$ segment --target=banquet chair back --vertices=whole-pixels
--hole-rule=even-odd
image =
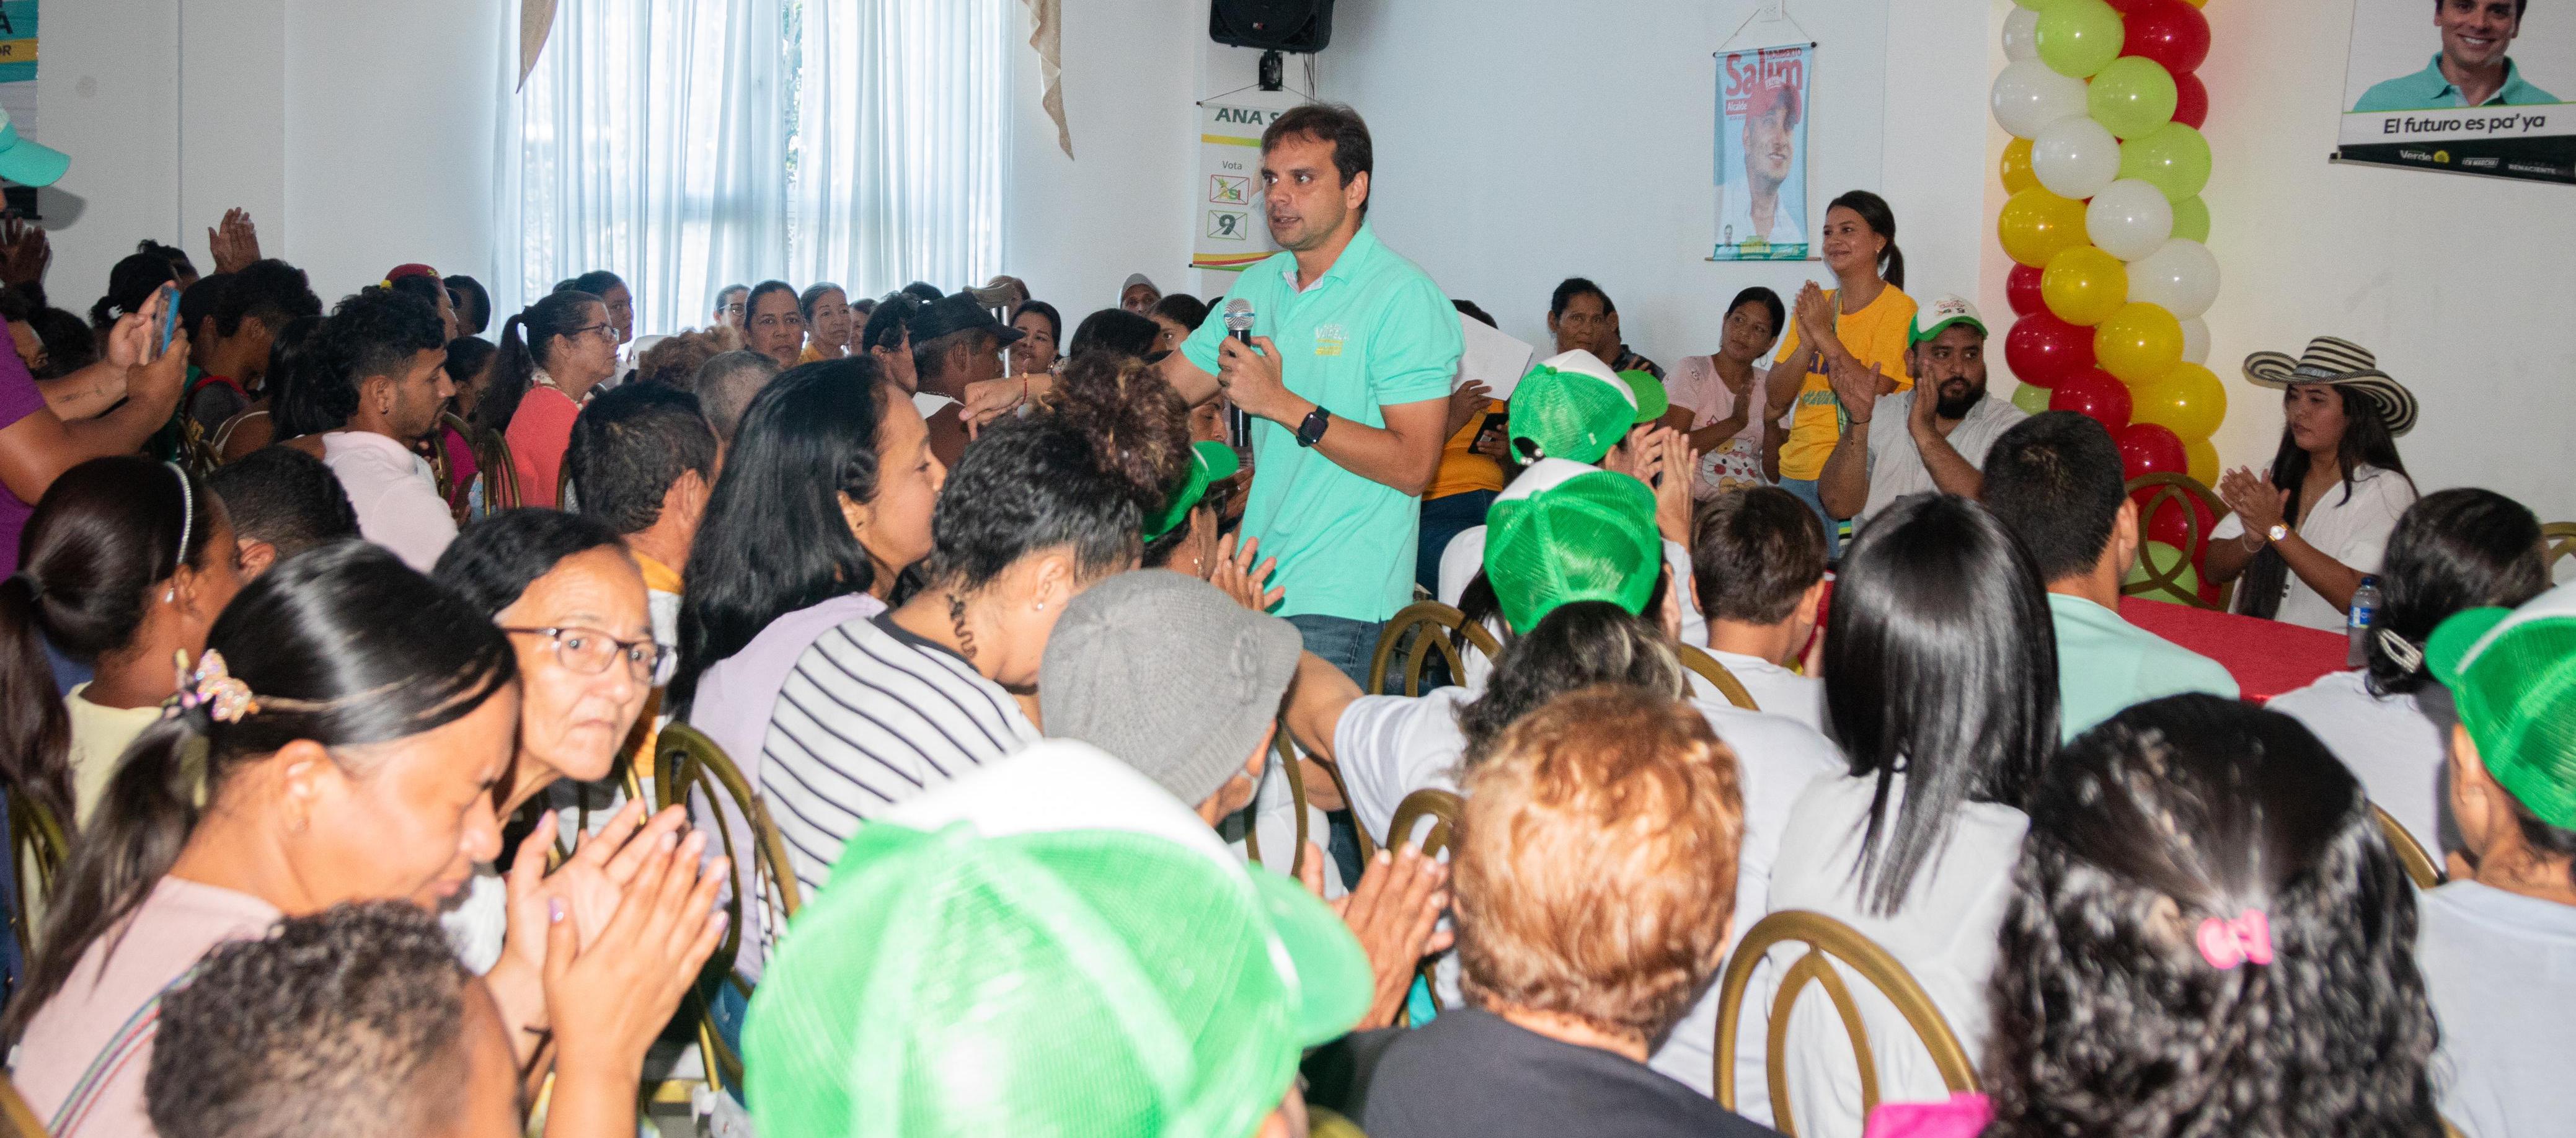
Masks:
[[[2418,889],[2430,890],[2443,883],[2444,875],[2438,862],[2404,825],[2378,804],[2372,802],[2371,809],[2379,826],[2406,873]]]
[[[485,513],[490,514],[522,505],[521,494],[509,445],[499,432],[489,430],[478,432],[469,427],[464,430],[484,483]]]
[[[1425,857],[1437,859],[1449,852],[1463,808],[1462,800],[1456,793],[1436,788],[1423,788],[1409,794],[1399,803],[1390,823],[1384,848],[1399,849],[1408,844],[1416,844]],[[1436,958],[1425,958],[1416,970],[1436,1009],[1447,1010],[1441,1003]],[[1418,832],[1421,836],[1417,844],[1413,837]]]
[[[709,737],[687,724],[674,722],[662,727],[655,740],[655,789],[662,807],[706,799],[718,817],[713,852],[722,852],[733,866],[749,866],[758,899],[746,899],[739,888],[723,891],[728,922],[718,948],[705,965],[690,998],[708,1082],[718,1088],[741,1085],[741,1057],[727,1046],[715,1022],[713,1006],[720,985],[744,986],[732,969],[741,949],[746,912],[752,904],[763,905],[764,928],[779,930],[801,909],[800,888],[782,838],[765,807],[736,766]],[[736,834],[733,819],[744,819],[752,833]]]
[[[1303,872],[1309,838],[1308,800],[1299,754],[1283,717],[1272,734],[1272,756],[1264,777],[1273,777],[1269,770],[1276,769],[1278,777],[1286,777],[1293,803],[1295,848],[1288,873],[1292,878]],[[1247,859],[1256,865],[1264,864],[1258,841],[1256,800],[1253,810],[1253,819],[1248,819],[1244,833]],[[1369,844],[1364,834],[1361,839],[1364,855]]]
[[[1680,661],[1686,669],[1712,685],[1736,708],[1749,711],[1761,711],[1747,689],[1720,663],[1701,649],[1688,644],[1679,644],[1678,651]]]
[[[0,1076],[0,1127],[5,1127],[6,1133],[0,1134],[0,1138],[49,1138],[49,1132],[11,1080]]]
[[[2542,528],[2545,562],[2545,569],[2554,579],[2555,571],[2560,560],[2576,553],[2576,522],[2553,522],[2545,524]]]
[[[1372,659],[1364,694],[1385,694],[1389,669],[1400,649],[1406,653],[1401,668],[1406,696],[1421,695],[1422,683],[1430,655],[1436,651],[1446,664],[1453,679],[1465,675],[1464,661],[1456,641],[1461,640],[1491,661],[1500,655],[1501,645],[1487,628],[1468,621],[1459,609],[1434,601],[1421,601],[1404,608],[1386,622]]]
[[[1752,976],[1774,946],[1803,943],[1808,951],[1788,965],[1770,1008],[1766,1045],[1766,1074],[1776,1130],[1796,1138],[1785,1057],[1792,1010],[1809,983],[1820,985],[1841,1021],[1856,1058],[1865,1117],[1881,1099],[1877,1066],[1859,1008],[1838,964],[1850,969],[1892,1003],[1928,1051],[1947,1088],[1954,1093],[1980,1091],[1973,1064],[1937,1007],[1910,974],[1885,950],[1849,926],[1822,914],[1804,911],[1772,912],[1752,927],[1737,946],[1723,974],[1713,1050],[1716,1097],[1729,1110],[1736,1109],[1736,1062],[1739,1021]]]
[[[11,930],[23,952],[33,954],[39,922],[36,898],[50,897],[52,885],[68,855],[66,836],[60,824],[46,808],[24,793],[8,795],[8,819],[11,836],[12,907],[9,916]]]
[[[2203,599],[2196,588],[2197,570],[2215,528],[2232,511],[2206,486],[2184,473],[2156,472],[2129,479],[2124,488],[2133,500],[2142,490],[2150,493],[2139,505],[2139,522],[2142,533],[2158,512],[2169,505],[2182,512],[2186,541],[2178,561],[2167,566],[2146,555],[2142,544],[2139,568],[2146,578],[2122,585],[2123,596],[2140,596],[2221,611],[2228,609],[2234,587],[2232,582],[2222,588],[2216,603]],[[2204,513],[2211,519],[2206,531],[2199,520]],[[2181,580],[2186,572],[2193,574],[2192,584]]]

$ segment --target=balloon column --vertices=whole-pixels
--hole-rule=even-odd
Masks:
[[[2005,338],[2005,358],[2022,383],[2012,400],[2025,409],[2073,410],[2101,421],[2119,444],[2129,477],[2172,470],[2214,486],[2219,462],[2209,438],[2225,414],[2224,388],[2205,364],[2211,346],[2203,316],[2217,297],[2220,270],[2207,247],[2208,212],[2198,195],[2210,177],[2211,151],[2201,132],[2209,96],[2194,72],[2207,56],[2211,32],[2196,0],[2018,0],[2002,31],[2007,63],[1991,89],[1992,114],[2012,137],[1999,171],[2009,197],[1997,219],[2000,245],[2015,263],[2006,290],[2017,319]],[[2186,519],[2171,505],[2149,522],[2152,536],[2182,545]]]

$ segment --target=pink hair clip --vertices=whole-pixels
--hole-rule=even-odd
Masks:
[[[2244,962],[2267,966],[2274,961],[2273,945],[2267,915],[2259,910],[2247,907],[2237,918],[2208,917],[2199,924],[2196,945],[2209,964],[2222,971],[2231,970]]]
[[[176,701],[171,713],[206,705],[213,720],[227,723],[240,721],[243,717],[259,711],[259,704],[246,683],[230,676],[220,652],[210,649],[202,653],[192,675],[187,666],[184,651],[173,654],[180,676]]]

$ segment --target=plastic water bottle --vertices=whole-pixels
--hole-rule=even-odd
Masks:
[[[2367,664],[2372,626],[2381,597],[2377,576],[2365,574],[2359,587],[2353,595],[2347,616],[2348,649],[2347,667],[2358,668]]]

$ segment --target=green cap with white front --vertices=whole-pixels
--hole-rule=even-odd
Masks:
[[[2576,830],[2576,584],[2558,586],[2513,611],[2493,606],[2465,610],[2445,620],[2428,640],[2424,654],[2431,673],[2452,692],[2460,722],[2466,727],[2490,776],[2542,821],[2558,828]]]
[[[1514,451],[1523,461],[1552,458],[1587,464],[1599,462],[1639,419],[1638,396],[1631,386],[1589,352],[1578,349],[1539,362],[1510,393],[1507,429]]]
[[[1974,328],[1981,337],[1989,333],[1973,303],[1954,295],[1945,295],[1918,310],[1910,332],[1909,347],[1934,338],[1953,325],[1964,325]]]
[[[1365,1014],[1373,985],[1366,958],[1339,918],[1289,877],[1243,865],[1190,810],[1124,763],[1082,743],[1049,739],[912,802],[849,839],[827,885],[791,923],[753,997],[744,1036],[747,1101],[763,1138],[1039,1134],[1077,1138],[1242,1138],[1283,1099],[1304,1050],[1345,1033]]]
[[[1222,442],[1200,441],[1193,445],[1191,463],[1161,516],[1148,520],[1141,537],[1148,542],[1157,540],[1179,526],[1203,499],[1209,486],[1232,476],[1240,470],[1240,459],[1231,447]]]
[[[1560,460],[1543,460],[1527,469],[1490,507],[1484,549],[1484,567],[1507,626],[1515,633],[1527,633],[1556,608],[1573,601],[1611,601],[1632,614],[1641,614],[1664,565],[1652,491],[1634,477]]]

